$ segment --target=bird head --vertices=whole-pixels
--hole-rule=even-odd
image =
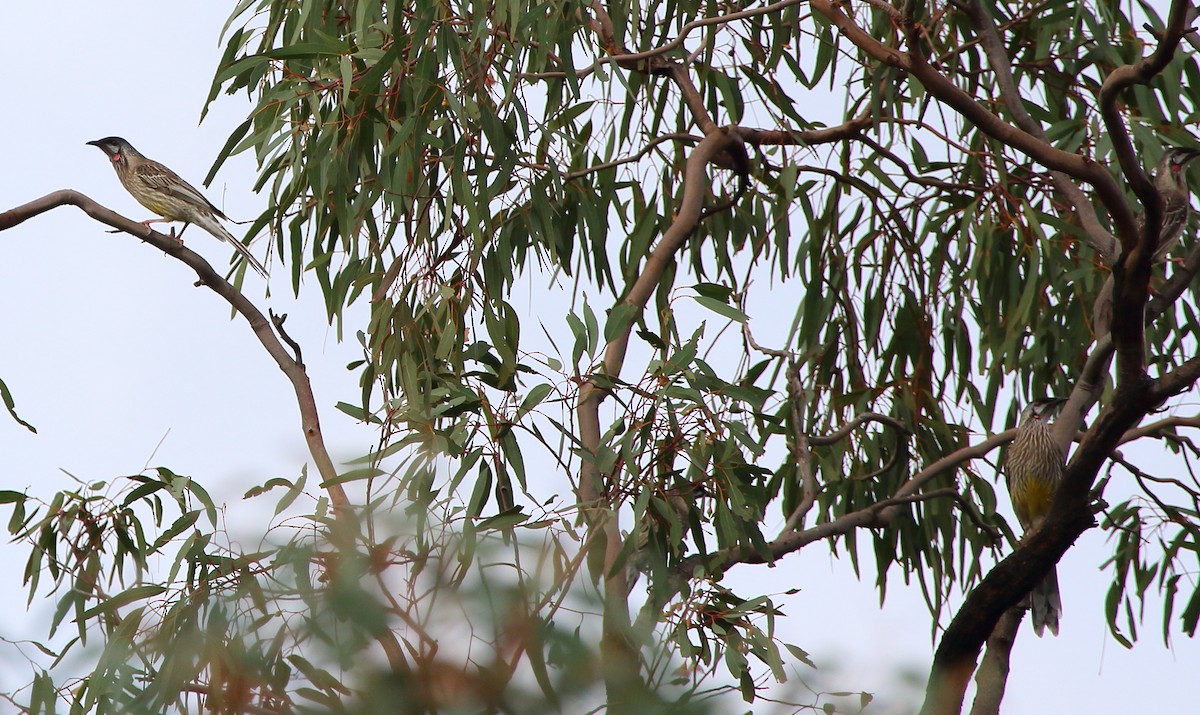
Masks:
[[[1053,415],[1062,404],[1066,402],[1066,398],[1054,397],[1031,401],[1024,409],[1021,416],[1020,423],[1023,424],[1031,420],[1044,420]]]
[[[114,136],[87,142],[88,145],[96,146],[108,156],[113,163],[123,163],[130,154],[137,155],[136,151],[125,139]]]
[[[1162,181],[1172,181],[1180,185],[1184,184],[1184,173],[1189,163],[1200,156],[1200,151],[1193,149],[1181,147],[1170,147],[1166,149],[1155,173],[1155,179]]]

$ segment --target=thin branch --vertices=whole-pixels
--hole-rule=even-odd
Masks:
[[[1019,604],[1006,611],[987,640],[986,652],[976,675],[976,695],[970,715],[997,715],[1003,697],[1010,667],[1011,653],[1017,632],[1025,614],[1025,605]]]
[[[1200,539],[1200,528],[1179,515],[1179,510],[1170,506],[1161,500],[1155,492],[1144,482],[1147,480],[1163,482],[1132,464],[1123,459],[1120,462],[1134,477],[1142,491],[1158,508],[1162,515],[1163,519],[1171,522],[1191,535],[1193,540]]]
[[[272,693],[272,697],[277,697],[278,707],[265,707],[244,702],[240,702],[236,704],[238,712],[248,715],[284,715],[295,712],[290,701]],[[180,691],[201,695],[208,699],[203,709],[215,712],[219,709],[223,710],[233,704],[224,702],[221,693],[215,695],[208,685],[197,683],[190,683],[182,687]]]
[[[955,4],[962,9],[974,25],[982,47],[995,76],[1001,98],[1016,124],[1031,135],[1048,143],[1048,139],[1041,125],[1035,121],[1025,108],[1021,94],[1012,76],[1012,62],[1000,38],[992,17],[980,0],[967,0],[963,4]],[[1112,265],[1116,257],[1117,241],[1099,220],[1090,200],[1074,182],[1063,172],[1051,170],[1051,177],[1059,191],[1064,195],[1076,213],[1092,247],[1108,265]]]
[[[874,123],[874,119],[869,115],[862,115],[839,125],[824,128],[803,130],[787,128],[781,129],[762,129],[739,126],[738,131],[742,139],[748,144],[755,146],[776,145],[780,146],[799,145],[811,145],[841,141],[859,137],[863,131]]]
[[[849,40],[872,59],[912,74],[931,95],[952,109],[986,135],[1024,153],[1049,169],[1061,171],[1092,186],[1122,233],[1135,231],[1136,222],[1122,189],[1102,165],[1088,158],[1058,149],[1017,127],[1006,123],[926,62],[919,50],[920,26],[913,24],[908,29],[909,54],[885,45],[855,23],[834,0],[811,0],[812,8],[826,18]]]
[[[614,64],[625,69],[646,69],[640,64],[659,58],[668,52],[681,47],[691,32],[701,28],[726,24],[740,20],[774,13],[794,5],[802,4],[805,0],[783,0],[769,5],[693,20],[684,25],[677,36],[660,46],[640,52],[630,52],[615,42],[615,34],[608,14],[597,0],[586,4],[595,15],[594,27],[605,50],[609,52],[609,56],[597,60],[591,65],[569,73],[579,79],[585,78],[607,64]],[[524,73],[519,76],[525,80],[565,79],[569,72],[544,72],[540,73]]]
[[[781,358],[792,358],[793,354],[789,351],[774,349],[765,347],[756,342],[752,334],[748,321],[742,324],[743,328],[743,334],[749,346],[755,350],[769,356]]]
[[[1169,279],[1156,290],[1155,294],[1149,301],[1147,305],[1147,324],[1163,314],[1169,306],[1173,305],[1191,285],[1195,277],[1200,271],[1200,246],[1197,246],[1172,273]]]
[[[1197,38],[1194,28],[1190,27],[1200,13],[1196,7],[1188,7],[1187,25],[1189,29],[1185,34],[1183,38],[1195,51],[1200,52],[1200,38]],[[1143,24],[1143,26],[1151,35],[1161,42],[1165,38],[1162,31],[1152,27],[1148,24]],[[1138,4],[1148,16],[1152,13],[1156,14],[1156,10],[1144,0],[1138,0]]]
[[[787,377],[789,412],[792,423],[791,439],[792,445],[792,458],[800,475],[801,489],[801,499],[785,523],[784,533],[795,531],[803,522],[808,513],[814,505],[821,489],[813,465],[809,438],[803,428],[801,405],[804,392],[798,373],[799,367],[793,359],[787,370]]]
[[[950,498],[961,506],[968,505],[967,501],[952,488],[941,488],[926,492],[898,495],[846,514],[832,521],[818,524],[802,531],[783,532],[767,544],[763,551],[753,547],[734,546],[704,555],[697,554],[684,559],[675,567],[678,574],[691,576],[699,570],[709,576],[723,571],[737,564],[773,563],[782,557],[815,542],[844,535],[858,528],[885,528],[903,506],[938,498]],[[973,508],[964,511],[970,520],[998,541],[1001,535],[991,526],[985,523]]]
[[[0,214],[0,231],[8,229],[49,210],[66,205],[75,206],[96,220],[138,238],[189,266],[198,276],[198,283],[206,286],[223,299],[247,322],[259,341],[292,385],[301,417],[301,425],[308,448],[337,516],[332,534],[339,547],[354,552],[357,527],[350,501],[343,488],[337,481],[337,470],[324,443],[315,397],[303,365],[293,358],[272,330],[271,324],[252,302],[233,286],[202,257],[184,246],[176,239],[153,230],[143,224],[131,220],[99,204],[83,194],[72,190],[60,190]],[[396,673],[408,672],[408,666],[401,646],[391,631],[383,631],[377,638]]]
[[[873,412],[865,412],[857,415],[845,424],[827,435],[809,437],[811,444],[818,446],[825,446],[833,444],[847,436],[860,426],[873,422],[887,425],[904,435],[912,435],[911,431],[900,421],[892,417]]]
[[[908,162],[902,159],[873,138],[865,135],[854,138],[869,147],[879,155],[887,159],[897,166],[911,183],[927,187],[957,192],[966,192],[981,193],[985,187],[966,184],[954,183],[920,176],[913,172]]]
[[[1129,430],[1124,434],[1118,444],[1125,444],[1146,437],[1161,439],[1167,436],[1167,432],[1178,427],[1187,427],[1200,428],[1200,414],[1188,417],[1173,416]]]
[[[285,330],[284,325],[287,318],[287,314],[277,314],[272,310],[268,309],[268,313],[273,324],[280,337],[286,344],[292,348],[294,357],[294,362],[303,368],[304,366],[301,347]]]
[[[654,148],[660,144],[671,140],[688,141],[694,144],[699,142],[702,138],[694,135],[683,133],[669,133],[658,137],[649,142],[641,150],[630,156],[599,164],[577,171],[573,171],[563,175],[563,181],[570,181],[587,176],[596,172],[639,161]]]

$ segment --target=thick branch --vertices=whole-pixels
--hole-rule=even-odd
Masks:
[[[980,650],[1004,612],[1016,605],[1050,570],[1083,532],[1094,525],[1089,499],[1097,473],[1121,438],[1154,406],[1151,393],[1145,382],[1119,386],[1112,404],[1101,414],[1093,428],[1086,434],[1067,467],[1050,512],[1042,526],[1025,540],[1022,546],[1000,562],[968,596],[943,636],[935,655],[923,710],[926,715],[960,712],[967,683]]]
[[[629,623],[626,599],[629,590],[625,570],[615,567],[623,547],[616,514],[604,502],[603,476],[596,463],[601,441],[599,408],[609,391],[599,383],[619,378],[628,346],[632,329],[677,252],[695,229],[701,218],[708,181],[707,166],[734,140],[724,131],[717,129],[708,134],[694,149],[686,162],[682,196],[675,219],[646,261],[638,277],[617,307],[628,306],[635,310],[617,335],[608,343],[599,371],[603,378],[590,377],[581,385],[576,410],[581,445],[585,453],[581,463],[579,495],[584,516],[590,531],[601,530],[605,534],[603,560],[599,570],[604,582],[604,621],[602,650],[607,667],[605,677],[610,703],[621,698],[621,691],[635,683],[636,654],[626,640]]]
[[[1102,390],[1114,349],[1111,335],[1106,333],[1099,336],[1077,381],[1068,403],[1060,410],[1060,417],[1055,426],[1055,439],[1065,453],[1086,413]],[[1145,321],[1148,325],[1158,318],[1183,295],[1200,269],[1200,247],[1197,247],[1147,304]],[[1111,313],[1114,280],[1110,276],[1101,292],[1108,291],[1107,302]],[[1097,300],[1097,304],[1105,302],[1103,296]]]
[[[1187,4],[1181,0],[1174,0],[1165,36],[1155,52],[1138,63],[1117,68],[1106,79],[1100,93],[1100,110],[1124,174],[1144,208],[1141,232],[1118,230],[1123,255],[1114,267],[1113,276],[1114,283],[1111,332],[1116,352],[1118,381],[1145,381],[1144,311],[1149,295],[1149,283],[1158,236],[1161,231],[1162,199],[1147,176],[1126,129],[1118,105],[1120,94],[1131,86],[1148,82],[1163,69],[1172,57],[1186,28]]]

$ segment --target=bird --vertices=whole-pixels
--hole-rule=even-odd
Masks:
[[[232,245],[263,278],[267,278],[267,271],[246,246],[222,226],[218,219],[229,219],[196,189],[167,167],[142,155],[126,140],[120,137],[111,136],[86,143],[97,147],[107,155],[124,187],[141,205],[162,217],[141,222],[145,226],[158,222],[184,222],[180,237],[189,224],[195,223],[215,237]]]
[[[1186,170],[1190,162],[1200,156],[1200,151],[1181,147],[1169,147],[1164,153],[1154,172],[1153,183],[1161,198],[1162,203],[1161,226],[1156,250],[1153,257],[1155,262],[1162,262],[1178,243],[1182,236],[1190,215],[1190,202],[1191,194],[1186,179]]]
[[[1186,171],[1190,162],[1200,156],[1200,150],[1172,146],[1167,148],[1153,172],[1152,182],[1162,201],[1162,209],[1159,236],[1153,256],[1153,264],[1165,262],[1169,253],[1178,245],[1189,219],[1191,194],[1186,181]],[[1114,283],[1113,277],[1109,276],[1102,287],[1093,305],[1095,333],[1101,337],[1108,332],[1111,326]],[[1145,214],[1138,216],[1138,233],[1143,230],[1145,223]]]
[[[1062,478],[1065,458],[1050,430],[1048,419],[1065,400],[1061,398],[1049,398],[1031,402],[1022,411],[1014,439],[1006,454],[1005,473],[1012,506],[1026,535],[1039,527],[1047,517],[1056,491]],[[1031,620],[1036,634],[1041,637],[1045,628],[1049,628],[1053,635],[1058,635],[1062,607],[1056,571],[1053,567],[1047,575],[1030,593]]]

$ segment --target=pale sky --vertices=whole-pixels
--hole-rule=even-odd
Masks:
[[[0,350],[0,375],[12,391],[21,415],[39,429],[36,436],[0,415],[0,487],[44,496],[73,485],[62,469],[86,481],[110,479],[161,464],[200,480],[218,502],[245,511],[240,497],[247,487],[275,475],[295,478],[307,457],[290,386],[241,320],[230,321],[228,308],[208,290],[193,288],[194,273],[127,235],[112,235],[77,209],[66,206],[0,234],[7,258],[0,266],[0,304],[7,306]],[[217,37],[234,2],[174,3],[115,0],[103,3],[6,3],[0,14],[0,53],[7,71],[7,109],[0,121],[11,151],[0,189],[0,211],[62,188],[75,188],[135,221],[150,217],[120,186],[102,153],[84,142],[118,134],[198,187],[230,131],[245,118],[248,105],[243,97],[219,97],[202,126],[196,123],[222,50]],[[1150,607],[1140,643],[1128,652],[1108,636],[1102,610],[1110,579],[1098,570],[1105,557],[1104,533],[1092,529],[1066,556],[1059,569],[1065,610],[1061,636],[1036,639],[1025,624],[1015,647],[1004,712],[1172,712],[1195,700],[1194,680],[1200,672],[1200,645],[1179,637],[1170,651],[1160,643],[1160,609]],[[871,579],[853,580],[848,559],[832,560],[825,545],[816,544],[768,569],[743,567],[734,573],[743,594],[799,587],[801,593],[781,600],[783,640],[803,646],[818,664],[839,665],[832,678],[835,689],[867,690],[886,700],[900,670],[914,671],[924,683],[932,650],[928,615],[916,584],[906,588],[895,575],[882,609]],[[291,300],[287,273],[267,258],[265,239],[252,248],[274,273],[270,306],[289,314],[288,329],[302,344],[334,459],[350,460],[370,450],[376,436],[332,407],[358,397],[357,378],[344,367],[359,356],[352,338],[341,345],[327,323],[315,283],[298,303]],[[239,221],[255,217],[266,202],[251,191],[257,172],[249,156],[229,161],[205,194]],[[20,612],[27,598],[19,579],[28,550],[21,544],[0,545],[3,603],[0,637],[43,637]],[[28,682],[31,673],[12,645],[0,644],[0,690]],[[186,234],[188,245],[222,269],[232,251],[194,227]],[[260,279],[248,275],[246,294],[265,309]],[[349,322],[363,317],[362,309],[347,312]]]

